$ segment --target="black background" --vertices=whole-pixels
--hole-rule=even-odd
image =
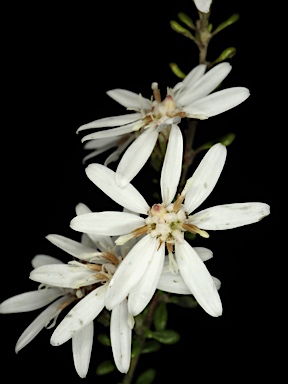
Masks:
[[[75,215],[75,205],[81,201],[94,210],[118,208],[86,178],[82,160],[84,153],[80,136],[75,133],[79,126],[98,118],[125,113],[124,109],[105,94],[108,89],[123,88],[151,97],[151,82],[157,81],[164,95],[167,86],[174,86],[178,80],[169,67],[169,62],[176,61],[185,73],[198,64],[198,52],[192,42],[170,30],[169,20],[176,19],[178,11],[184,11],[196,18],[196,12],[192,1],[180,0],[171,4],[161,0],[139,4],[134,2],[107,2],[100,5],[73,3],[65,6],[42,4],[32,8],[26,5],[7,11],[7,26],[3,40],[2,105],[4,118],[2,156],[2,203],[4,207],[1,294],[1,301],[24,291],[35,289],[37,285],[28,279],[31,268],[30,260],[39,252],[67,260],[66,255],[47,241],[44,236],[52,232],[79,240],[80,234],[69,229],[69,222]],[[228,149],[227,163],[213,192],[200,208],[226,203],[256,201],[271,204],[271,215],[260,222],[246,227],[210,233],[210,239],[196,243],[213,249],[214,258],[207,263],[208,269],[223,282],[220,293],[224,309],[222,318],[212,318],[201,309],[187,310],[173,306],[169,307],[169,327],[180,331],[181,339],[178,344],[162,347],[163,352],[140,359],[139,372],[146,368],[158,367],[156,383],[168,375],[171,381],[204,381],[209,378],[225,379],[232,383],[234,377],[257,379],[263,372],[263,365],[271,353],[270,344],[271,335],[268,325],[272,309],[272,295],[269,289],[269,276],[274,275],[271,239],[274,211],[272,199],[274,149],[279,141],[270,117],[271,97],[267,97],[267,88],[271,87],[269,44],[259,32],[261,21],[268,19],[268,10],[253,8],[250,1],[215,0],[210,20],[215,26],[235,12],[240,13],[240,20],[213,39],[208,51],[208,60],[214,60],[226,47],[235,46],[238,54],[230,60],[233,68],[222,87],[243,86],[249,88],[251,95],[244,103],[234,109],[200,123],[196,136],[196,143],[216,138],[229,132],[236,132],[236,140]],[[49,346],[50,330],[44,330],[16,356],[14,347],[19,336],[40,311],[34,313],[1,315],[2,364],[7,376],[2,382],[25,380],[35,383],[41,380],[70,380],[74,383],[80,382],[73,365],[70,341],[60,347]],[[104,358],[111,357],[110,352],[95,341],[89,371],[85,382],[116,383],[120,376],[95,377],[95,368]],[[151,203],[149,170],[146,166],[133,182]]]

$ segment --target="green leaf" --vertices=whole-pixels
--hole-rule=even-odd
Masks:
[[[185,73],[181,71],[177,64],[173,62],[169,64],[170,68],[175,75],[180,78],[183,79],[186,77]]]
[[[154,380],[156,376],[156,370],[154,369],[149,369],[140,374],[140,375],[136,381],[136,384],[149,384],[153,383]]]
[[[115,370],[115,366],[113,362],[110,360],[106,360],[99,364],[96,370],[96,374],[100,376],[105,375],[109,373],[110,373]]]
[[[234,47],[228,47],[230,48],[226,48],[213,63],[212,65],[218,64],[219,63],[228,59],[230,59],[234,57],[236,53],[236,48]]]
[[[105,346],[111,346],[111,342],[109,337],[108,335],[104,333],[101,333],[97,335],[97,338],[100,343]]]
[[[152,338],[158,341],[163,344],[174,344],[178,342],[180,338],[180,337],[179,333],[173,330],[167,330],[166,328],[166,330],[150,332],[148,337]]]
[[[196,28],[192,20],[188,15],[183,12],[179,12],[178,14],[178,18],[187,26],[190,28],[195,30]]]
[[[154,340],[150,340],[146,341],[144,346],[142,350],[142,352],[143,354],[150,353],[158,351],[161,347],[161,345],[158,341]]]
[[[225,21],[220,24],[213,32],[213,34],[215,34],[219,32],[229,26],[235,23],[239,19],[240,15],[236,13],[234,14],[233,14]]]
[[[173,20],[171,20],[170,23],[171,28],[176,32],[181,34],[190,39],[195,40],[195,39],[191,32],[182,26],[177,22]]]
[[[165,302],[160,302],[156,308],[154,313],[153,322],[154,326],[157,331],[161,331],[165,329],[166,327],[168,315],[167,306]]]
[[[139,340],[137,339],[135,339],[132,344],[131,357],[133,358],[137,356],[141,353],[141,345]]]
[[[170,296],[169,299],[169,303],[177,304],[178,305],[185,308],[196,308],[198,304],[194,297],[191,295],[176,295],[174,296]]]

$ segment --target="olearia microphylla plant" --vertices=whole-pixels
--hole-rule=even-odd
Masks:
[[[78,375],[83,379],[87,376],[95,336],[99,340],[94,322],[104,323],[108,330],[103,344],[111,348],[111,361],[99,365],[96,371],[98,375],[115,371],[122,375],[121,384],[133,384],[138,362],[143,353],[157,353],[163,344],[173,344],[178,342],[181,334],[167,327],[168,304],[172,303],[192,309],[199,305],[198,309],[214,318],[224,315],[220,293],[221,281],[212,275],[204,263],[213,257],[213,250],[197,245],[197,238],[207,244],[211,231],[227,230],[257,223],[270,213],[270,205],[260,202],[228,203],[198,210],[214,189],[225,164],[229,145],[236,139],[232,132],[215,140],[207,139],[195,149],[194,142],[197,126],[201,122],[238,106],[251,95],[246,87],[221,88],[232,67],[228,61],[237,53],[234,47],[227,48],[213,61],[208,60],[208,47],[213,37],[237,21],[240,15],[234,14],[215,28],[209,21],[214,3],[210,0],[189,0],[194,6],[198,17],[195,21],[182,11],[178,15],[180,22],[171,19],[170,25],[173,30],[193,42],[199,50],[199,63],[186,74],[174,63],[169,63],[171,70],[180,79],[173,88],[168,87],[163,99],[157,82],[152,82],[152,97],[148,99],[137,93],[118,88],[107,91],[107,95],[127,109],[128,114],[104,117],[80,126],[77,133],[90,129],[99,130],[83,137],[84,149],[93,150],[82,159],[84,163],[105,152],[109,152],[104,164],[90,162],[85,171],[90,181],[122,208],[122,210],[93,212],[83,203],[76,205],[76,216],[70,220],[70,227],[81,236],[81,242],[56,234],[49,234],[46,239],[68,254],[70,258],[67,264],[51,256],[39,254],[32,259],[32,270],[28,278],[40,284],[37,290],[21,293],[0,303],[0,314],[26,312],[45,308],[24,331],[16,343],[16,353],[33,340],[43,328],[55,328],[49,342],[54,346],[59,346],[71,340],[74,365]],[[159,173],[159,199],[153,190],[139,191],[132,182],[150,158],[150,166]],[[138,376],[137,383],[149,384],[154,381],[156,369],[149,369]],[[191,174],[190,169],[196,156],[201,153],[203,157]],[[115,172],[107,165],[118,161]],[[60,315],[62,320],[55,326]]]

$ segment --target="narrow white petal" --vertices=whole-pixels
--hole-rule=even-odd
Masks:
[[[158,132],[154,127],[150,127],[140,134],[137,138],[128,148],[123,155],[118,165],[116,172],[116,180],[117,184],[121,187],[125,186],[137,175],[149,158],[155,146],[156,142],[158,138]]]
[[[202,247],[193,247],[197,254],[198,254],[202,261],[206,261],[212,258],[213,256],[213,252],[209,249]]]
[[[207,13],[209,12],[212,1],[213,0],[194,0],[195,4],[197,8],[200,12]]]
[[[81,378],[85,378],[88,371],[93,343],[94,327],[93,321],[91,321],[74,336],[72,338],[72,348],[74,364],[76,371]]]
[[[47,255],[42,254],[38,254],[32,259],[31,263],[34,269],[35,268],[36,268],[43,265],[54,264],[62,264],[64,263],[60,260],[54,257]]]
[[[173,90],[177,105],[181,93],[184,92],[189,92],[189,88],[191,88],[204,74],[207,66],[204,64],[199,64],[190,71],[187,75],[182,81],[182,82],[177,83]]]
[[[125,234],[129,233],[135,229],[145,225],[144,219],[135,214],[123,212],[103,211],[105,212],[95,212],[81,215],[73,218],[70,223],[71,228],[74,230],[86,233],[93,233],[101,235],[105,235],[116,236]]]
[[[121,302],[113,309],[111,313],[110,332],[110,336],[113,355],[115,364],[117,368],[121,373],[125,373],[129,370],[131,357],[131,347],[132,331],[128,324],[128,314],[127,303],[126,299]]]
[[[117,161],[122,153],[135,138],[135,136],[131,134],[130,135],[126,137],[125,142],[123,138],[122,144],[117,146],[116,150],[113,152],[105,159],[104,164],[106,167],[112,162],[113,162]]]
[[[100,150],[103,148],[105,148],[105,150],[109,149],[117,145],[119,138],[117,137],[107,137],[109,138],[104,138],[95,140],[91,140],[85,143],[83,147],[83,149],[89,150],[93,149],[97,149]]]
[[[84,130],[88,129],[97,128],[102,128],[120,126],[127,124],[128,124],[137,120],[141,119],[142,115],[141,113],[132,113],[130,114],[122,115],[103,118],[98,119],[89,123],[83,125],[78,128],[77,133]]]
[[[115,143],[106,146],[99,149],[97,149],[91,152],[87,155],[83,157],[82,162],[84,165],[86,161],[101,154],[107,151],[116,146],[119,139],[118,137],[116,141],[115,139]],[[89,143],[89,142],[90,141],[86,142]],[[99,140],[94,140],[97,141]],[[93,139],[92,141],[94,141]]]
[[[218,180],[223,169],[227,154],[227,150],[225,146],[219,143],[211,147],[201,161],[196,170],[192,176],[189,181],[190,186],[186,194],[184,203],[185,209],[188,213],[188,214],[195,210],[210,194],[214,188]]]
[[[33,270],[30,274],[29,278],[34,281],[54,286],[66,288],[71,288],[76,289],[82,286],[90,285],[96,281],[94,276],[96,272],[86,267],[79,267],[75,265],[65,264],[56,264],[54,265],[45,265],[37,268]]]
[[[162,169],[160,182],[162,198],[164,205],[169,205],[172,201],[176,193],[181,174],[183,157],[183,139],[181,131],[177,125],[172,125],[170,133],[166,152]]]
[[[50,234],[46,236],[47,241],[48,240],[53,244],[69,254],[77,258],[81,259],[83,254],[95,253],[95,249],[90,247],[88,247],[76,241],[66,237],[60,235],[54,234]]]
[[[264,203],[253,202],[251,203],[238,203],[216,206],[203,210],[190,217],[188,222],[192,223],[202,229],[211,230],[223,230],[235,228],[246,225],[254,223],[259,221],[270,213],[270,206]]]
[[[211,276],[205,265],[193,248],[185,241],[182,243],[176,242],[175,247],[175,253],[180,272],[186,284],[199,304],[206,312],[212,316],[216,317],[222,315],[222,304],[217,289]]]
[[[149,235],[146,235],[136,243],[121,263],[109,283],[106,296],[106,305],[107,309],[112,309],[127,297],[127,296],[139,281],[143,275],[160,243]]]
[[[144,98],[139,94],[123,89],[114,89],[106,92],[109,97],[110,97],[125,107],[130,109],[143,110],[150,110],[151,108],[151,103],[149,99]]]
[[[217,290],[219,290],[221,286],[221,281],[217,278],[213,276],[212,277],[212,278],[216,287]]]
[[[25,330],[21,335],[18,340],[15,347],[15,352],[17,353],[36,337],[39,332],[44,328],[49,321],[61,311],[61,306],[67,299],[66,295],[65,297],[62,297],[53,303],[42,312],[35,319]]]
[[[38,309],[50,303],[60,296],[64,293],[58,288],[48,288],[46,289],[41,289],[33,291],[26,292],[9,298],[4,301],[0,304],[0,313],[4,314],[5,313],[15,313],[31,311]]]
[[[185,294],[187,295],[192,293],[184,281],[182,276],[179,272],[175,274],[171,273],[169,269],[168,263],[165,263],[163,270],[158,283],[157,288],[163,291],[171,293],[181,294]]]
[[[219,91],[200,99],[185,107],[184,109],[188,117],[192,117],[192,115],[204,115],[210,117],[220,114],[237,106],[243,102],[249,97],[250,93],[248,89],[243,87],[233,87],[235,88],[230,88]]]
[[[88,177],[93,183],[118,204],[130,210],[130,211],[139,213],[146,214],[149,209],[149,206],[144,198],[138,190],[130,183],[125,186],[125,188],[120,188],[117,184],[115,180],[115,172],[101,164],[90,164],[86,169],[86,173]]]
[[[162,243],[160,247],[154,253],[150,262],[143,275],[139,281],[129,293],[128,302],[128,309],[130,313],[134,316],[136,316],[144,310],[149,303],[153,296],[157,287],[158,282],[163,268],[165,256],[165,245]]]
[[[198,100],[203,98],[209,94],[221,83],[224,78],[228,75],[232,68],[231,64],[225,62],[219,64],[208,71],[205,75],[200,78],[185,92],[183,92],[179,99],[177,97],[177,102],[183,106],[188,108],[192,104]]]
[[[57,327],[53,333],[50,340],[51,344],[55,346],[60,345],[64,343],[74,336],[82,329],[87,325],[93,321],[103,309],[105,300],[106,284],[95,289],[82,299],[74,306]]]
[[[135,126],[135,122],[127,125],[115,128],[109,129],[104,130],[86,135],[81,140],[82,143],[88,140],[93,140],[111,137],[116,137],[132,132]]]

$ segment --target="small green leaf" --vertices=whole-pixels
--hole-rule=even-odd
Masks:
[[[169,64],[170,68],[175,75],[180,78],[183,79],[186,77],[185,73],[182,72],[176,63],[171,63]]]
[[[195,40],[194,36],[191,33],[191,32],[182,26],[177,22],[173,20],[171,20],[170,23],[171,28],[176,32],[181,34],[193,40]]]
[[[105,346],[111,346],[111,342],[109,337],[108,335],[104,333],[101,333],[97,335],[97,338],[100,343]]]
[[[175,296],[170,296],[169,301],[169,303],[177,304],[178,305],[185,308],[196,308],[198,304],[194,297],[191,295],[173,295]]]
[[[212,65],[218,64],[219,63],[228,59],[230,59],[235,56],[236,52],[236,48],[234,47],[228,47],[230,48],[226,48],[213,63]]]
[[[136,381],[136,384],[149,384],[153,383],[154,380],[156,376],[156,370],[154,369],[149,369],[140,374],[140,375]]]
[[[236,136],[234,133],[228,133],[228,134],[222,137],[220,141],[223,145],[227,146],[229,145],[235,140]]]
[[[196,28],[192,20],[188,15],[183,12],[179,12],[178,14],[178,18],[187,26],[190,28],[195,30]]]
[[[229,26],[235,23],[239,19],[240,15],[236,13],[234,14],[233,14],[225,21],[220,24],[213,32],[213,34],[215,34],[219,32]]]
[[[141,345],[139,340],[137,339],[135,339],[132,344],[131,357],[133,358],[137,356],[141,353]]]
[[[153,320],[154,326],[157,331],[161,331],[165,329],[166,327],[168,315],[167,307],[165,302],[160,302],[156,308],[154,314]]]
[[[174,344],[178,342],[180,338],[180,337],[179,333],[173,330],[166,330],[168,329],[161,331],[157,331],[151,332],[151,338],[152,338],[158,341],[163,344]]]
[[[115,366],[113,362],[110,360],[106,360],[99,364],[96,370],[96,374],[100,376],[105,375],[109,373],[110,373],[115,370]]]
[[[145,346],[143,347],[142,352],[143,354],[150,353],[158,351],[161,347],[161,345],[158,341],[154,340],[149,340],[145,342]]]

